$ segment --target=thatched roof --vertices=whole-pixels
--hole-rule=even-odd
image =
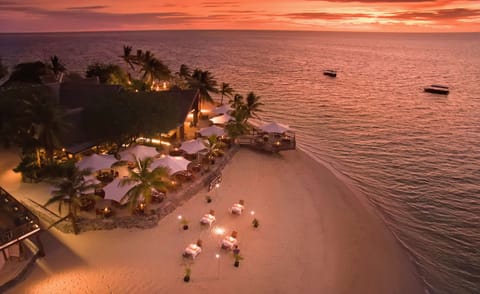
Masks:
[[[117,94],[121,89],[119,85],[112,85],[98,84],[98,81],[95,77],[90,79],[74,80],[61,83],[59,93],[59,102],[63,107],[68,108],[75,108],[84,107],[103,97]]]
[[[169,91],[132,93],[122,92],[115,87],[95,84],[62,83],[60,93],[60,104],[67,108],[71,108],[67,112],[66,119],[71,127],[69,131],[62,139],[64,145],[68,152],[75,153],[85,150],[102,142],[102,138],[93,138],[83,129],[84,111],[89,105],[94,105],[105,99],[122,95],[132,99],[137,99],[141,101],[148,101],[148,105],[155,104],[157,108],[162,107],[164,116],[166,114],[165,119],[161,125],[156,125],[158,133],[167,132],[182,125],[193,106],[196,96],[196,90],[182,90],[178,88],[173,88]]]

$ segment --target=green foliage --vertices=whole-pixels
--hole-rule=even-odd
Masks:
[[[60,162],[53,161],[40,166],[38,164],[35,152],[27,152],[22,155],[21,160],[17,167],[13,169],[13,171],[22,174],[23,179],[31,179],[37,181],[54,178],[69,177],[74,173],[75,168],[74,161],[72,160]]]
[[[265,104],[260,102],[260,96],[258,96],[253,92],[249,92],[247,95],[246,99],[246,103],[244,106],[246,110],[247,114],[247,119],[251,117],[256,117],[258,118],[257,112],[261,112],[261,106]]]
[[[44,63],[40,61],[35,62],[29,62],[17,64],[14,68],[13,72],[12,72],[7,84],[11,84],[17,82],[24,83],[41,84],[41,77],[49,73],[49,67]]]
[[[155,80],[170,80],[171,76],[171,71],[162,61],[155,57],[153,53],[147,50],[148,51],[137,50],[135,55],[132,54],[132,46],[123,46],[123,55],[119,57],[121,57],[129,66],[132,70],[139,72],[137,73],[141,75],[141,80],[148,86],[145,90],[150,90],[150,88],[153,84]],[[135,88],[139,91],[141,89]]]
[[[153,161],[153,158],[147,158],[140,160],[135,160],[136,164],[135,168],[131,170],[129,177],[121,180],[120,185],[127,185],[134,184],[134,186],[129,190],[125,196],[129,201],[131,210],[139,204],[139,199],[143,197],[143,201],[147,206],[150,204],[152,197],[152,190],[155,189],[155,190],[165,192],[168,185],[168,171],[165,167],[160,167],[150,170],[150,166]]]
[[[75,163],[72,159],[67,161],[56,162],[52,162],[42,166],[40,170],[38,175],[40,179],[60,178],[64,177],[65,178],[71,177],[75,172]]]
[[[224,96],[229,97],[233,96],[234,90],[228,83],[222,82],[219,92],[221,95],[221,100],[220,104],[223,104],[223,98]]]
[[[213,103],[213,99],[209,93],[218,93],[217,83],[213,75],[208,71],[203,71],[199,69],[195,69],[192,74],[188,81],[189,87],[193,89],[197,90],[197,94],[198,96],[195,102],[194,107],[194,119],[193,124],[197,125],[198,118],[201,102],[208,102]]]
[[[242,256],[238,253],[236,254],[234,254],[235,261],[238,262],[244,259],[243,256]]]
[[[36,157],[34,153],[27,153],[22,155],[21,160],[17,167],[16,167],[12,170],[17,173],[21,173],[24,180],[29,179],[35,180],[39,179],[39,176],[38,176],[40,168],[37,164]]]
[[[223,148],[227,145],[223,142],[217,139],[217,136],[213,135],[209,137],[208,136],[208,142],[207,146],[208,150],[208,153],[207,153],[209,157],[216,157],[224,155],[224,151]]]
[[[254,218],[252,222],[252,224],[256,229],[259,225],[259,223],[258,219]]]
[[[8,69],[2,62],[2,61],[0,57],[0,79],[4,78],[8,73]]]
[[[65,113],[59,105],[55,103],[53,97],[49,95],[41,95],[33,94],[29,100],[25,101],[26,105],[25,113],[28,123],[31,124],[31,128],[29,132],[30,136],[36,140],[38,148],[44,148],[47,156],[47,160],[52,160],[54,151],[62,146],[60,137],[67,131],[70,126],[65,122]]]
[[[244,107],[240,107],[240,108],[236,110],[231,114],[234,118],[234,120],[230,121],[225,127],[226,130],[228,134],[231,138],[236,138],[241,135],[246,134],[249,130],[249,128],[246,122],[247,120],[247,113],[245,108]]]
[[[47,206],[54,203],[58,203],[58,209],[60,214],[63,206],[67,206],[67,217],[71,220],[75,235],[78,231],[78,228],[76,224],[76,217],[77,211],[82,205],[81,197],[84,192],[94,187],[94,185],[84,179],[85,176],[90,174],[91,170],[78,170],[77,168],[73,168],[67,176],[60,178],[54,179],[51,181],[54,187],[52,193],[52,197],[44,204]]]
[[[51,62],[50,66],[50,70],[54,73],[55,76],[57,76],[61,73],[62,73],[66,72],[66,68],[63,63],[62,63],[58,57],[58,56],[55,55],[50,57],[50,62]]]
[[[186,65],[185,64],[181,64],[181,65],[178,72],[176,72],[174,77],[175,81],[174,82],[176,86],[182,89],[187,89],[191,86],[189,86],[189,82],[191,78],[191,69]]]
[[[86,77],[98,77],[101,84],[110,84],[121,85],[128,88],[129,79],[127,73],[119,66],[115,64],[109,63],[108,64],[96,62],[88,66],[86,73]]]
[[[39,147],[51,148],[50,146],[57,147],[60,143],[58,138],[61,134],[68,127],[63,121],[63,113],[59,106],[55,103],[51,91],[46,87],[41,85],[2,89],[0,89],[0,141],[6,146],[14,144],[22,146],[24,150]]]

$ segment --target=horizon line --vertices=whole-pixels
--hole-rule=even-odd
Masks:
[[[360,31],[338,30],[309,30],[287,29],[218,29],[152,29],[134,30],[127,29],[125,30],[84,30],[62,31],[29,31],[7,32],[0,32],[0,34],[49,34],[72,33],[112,33],[116,32],[120,33],[125,32],[142,32],[179,31],[220,31],[229,32],[227,31],[238,32],[242,31],[249,32],[247,31],[256,32],[302,32],[325,33],[378,33],[401,34],[459,34],[476,33],[480,33],[480,31],[467,31],[445,32],[439,32],[435,31],[425,32],[426,31],[419,32],[397,31]]]

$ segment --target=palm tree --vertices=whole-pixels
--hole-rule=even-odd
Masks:
[[[50,97],[33,94],[30,100],[25,101],[26,105],[25,115],[31,124],[30,135],[34,138],[38,145],[37,152],[37,161],[40,168],[39,149],[44,147],[47,157],[47,161],[52,160],[55,149],[61,147],[60,136],[66,132],[69,126],[64,120],[65,115],[63,110],[58,105],[54,104]]]
[[[187,65],[183,64],[181,64],[178,74],[178,76],[186,81],[188,81],[191,77],[192,74],[190,69]]]
[[[251,117],[255,117],[258,118],[258,115],[255,113],[263,111],[259,108],[264,104],[260,102],[259,101],[261,97],[256,95],[254,92],[250,92],[247,94],[245,107],[247,112],[247,119]]]
[[[247,118],[248,120],[247,113],[245,107],[241,107],[237,109],[232,113],[234,120],[230,121],[225,127],[229,136],[234,139],[241,135],[245,134],[247,133],[249,129],[247,123],[246,125]]]
[[[208,138],[208,142],[207,147],[208,151],[207,156],[210,158],[216,157],[224,155],[224,151],[223,148],[225,147],[225,143],[219,140],[218,140],[217,136],[213,135],[209,137]]]
[[[244,103],[244,98],[243,96],[239,94],[235,94],[233,98],[229,100],[229,103],[234,110],[237,110],[243,107]]]
[[[219,91],[221,95],[221,100],[220,104],[223,105],[223,98],[224,96],[231,97],[234,91],[233,89],[228,83],[222,82],[220,89],[220,91]]]
[[[66,219],[70,219],[74,233],[77,234],[79,231],[77,223],[77,211],[82,206],[81,199],[81,195],[95,186],[89,181],[86,181],[84,177],[92,173],[89,169],[82,170],[74,169],[72,173],[68,177],[59,179],[52,181],[54,188],[52,192],[52,197],[46,202],[44,206],[47,206],[58,201],[58,210],[61,216],[62,207],[66,205],[67,211],[67,215],[54,223],[49,227],[52,227],[57,224]],[[95,196],[91,195],[89,196],[93,198]]]
[[[140,72],[143,72],[142,80],[149,85],[152,85],[155,79],[162,80],[166,80],[170,79],[171,74],[170,69],[154,56],[154,54],[147,50],[144,54],[140,49],[137,53],[137,61],[140,66]]]
[[[124,45],[123,48],[123,55],[119,56],[121,58],[129,65],[132,70],[136,70],[135,69],[133,65],[133,62],[131,52],[132,52],[132,48],[133,47]]]
[[[66,72],[66,67],[63,65],[58,57],[58,56],[55,55],[50,57],[51,65],[50,63],[50,68],[54,74],[56,79],[58,79],[59,75],[62,73]]]
[[[149,168],[154,159],[150,157],[140,160],[136,158],[136,168],[130,171],[130,177],[120,180],[120,185],[128,185],[135,184],[127,193],[126,196],[130,204],[130,209],[133,211],[139,201],[141,196],[146,205],[150,204],[152,197],[152,189],[155,189],[159,191],[165,191],[168,186],[167,181],[169,175],[167,168],[159,167],[151,171]]]
[[[197,124],[199,111],[201,107],[201,102],[207,102],[214,103],[213,99],[209,93],[218,93],[217,83],[213,75],[208,71],[203,71],[199,69],[195,69],[192,75],[190,81],[189,79],[190,88],[197,90],[197,94],[195,106],[194,120],[193,122],[196,127]]]
[[[186,65],[185,64],[181,64],[181,65],[178,72],[175,73],[175,85],[180,88],[183,89],[185,89],[189,88],[189,81],[191,78],[191,69]]]
[[[8,68],[3,64],[1,58],[0,59],[0,80],[6,76],[7,76],[8,72]]]

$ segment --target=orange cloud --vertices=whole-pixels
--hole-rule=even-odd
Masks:
[[[224,1],[206,0],[182,0],[160,3],[156,0],[139,0],[132,2],[113,0],[72,0],[67,3],[60,1],[40,0],[4,1],[0,0],[0,32],[63,31],[125,30],[146,29],[269,29],[292,30],[335,30],[390,31],[394,26],[395,30],[416,31],[446,31],[480,31],[480,1],[458,0],[398,0],[394,1],[376,0],[298,0],[294,1],[276,0],[257,1],[253,0]]]

